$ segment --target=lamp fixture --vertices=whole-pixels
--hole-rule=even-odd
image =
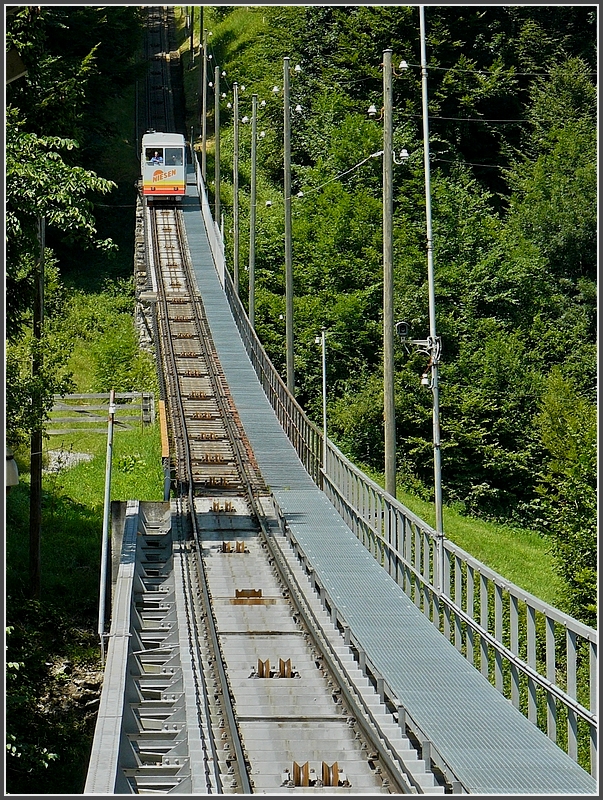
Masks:
[[[394,151],[392,151],[393,161],[397,164],[401,164],[408,160],[410,156],[405,147],[399,152],[398,159]]]

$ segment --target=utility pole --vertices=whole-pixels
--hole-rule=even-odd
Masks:
[[[32,599],[40,599],[41,591],[41,556],[42,492],[42,447],[43,441],[42,418],[42,400],[39,385],[43,365],[42,346],[44,315],[45,217],[37,216],[37,234],[39,246],[39,254],[34,274],[35,290],[34,298],[32,375],[33,383],[32,402],[34,414],[34,426],[31,434],[30,467],[31,482],[30,487],[29,569],[30,575],[30,591]]]
[[[321,333],[322,359],[322,389],[323,411],[323,470],[326,474],[327,464],[327,394],[326,371],[326,329],[323,325]]]
[[[216,65],[214,73],[214,94],[215,126],[215,189],[214,196],[215,200],[214,219],[218,226],[220,225],[220,68]]]
[[[252,329],[254,328],[255,316],[255,238],[256,216],[256,157],[257,135],[257,94],[252,94],[252,110],[251,151],[251,177],[250,200],[250,235],[249,258],[249,318]]]
[[[438,369],[440,349],[440,341],[436,334],[435,291],[433,256],[433,236],[432,232],[429,145],[428,101],[427,84],[427,67],[425,33],[424,6],[419,6],[420,22],[422,89],[422,106],[424,145],[424,163],[427,229],[427,249],[430,343],[432,352],[431,359],[431,385],[433,396],[433,440],[434,462],[434,486],[437,544],[437,565],[436,588],[439,593],[445,592],[444,579],[444,542],[441,475],[441,447],[440,438]]]
[[[195,6],[190,6],[190,46],[191,66],[194,65],[194,14]]]
[[[234,108],[234,137],[233,160],[233,226],[234,230],[233,257],[233,277],[235,294],[238,296],[239,292],[239,206],[238,202],[239,186],[239,117],[238,90],[238,82],[233,82]]]
[[[204,10],[203,6],[199,6],[199,56],[202,60],[197,69],[197,100],[199,111],[199,122],[198,131],[201,131],[202,123],[202,107],[201,102],[205,80],[204,69],[203,70],[205,56],[203,44],[204,40]]]
[[[384,104],[383,155],[383,338],[384,412],[385,476],[385,489],[391,496],[396,497],[396,438],[394,384],[394,329],[393,296],[393,130],[392,65],[392,49],[383,52],[383,92]]]
[[[293,286],[292,253],[291,206],[291,163],[290,140],[290,111],[289,88],[289,57],[284,57],[284,197],[285,219],[285,282],[286,304],[286,361],[287,387],[290,393],[294,396],[294,383],[293,318]]]
[[[203,37],[202,48],[203,54],[202,79],[203,83],[202,90],[202,117],[201,121],[202,137],[202,147],[201,170],[203,183],[206,184],[207,172],[207,107],[207,40],[206,31],[203,29]]]

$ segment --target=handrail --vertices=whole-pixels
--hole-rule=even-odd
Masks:
[[[234,318],[246,350],[260,382],[284,430],[312,479],[324,492],[352,531],[426,616],[507,699],[578,762],[578,737],[585,730],[590,741],[589,768],[594,778],[597,773],[597,632],[510,582],[448,540],[444,540],[444,590],[438,594],[432,582],[436,564],[436,531],[362,472],[327,438],[325,467],[322,463],[323,433],[305,414],[275,369],[251,325],[224,262],[224,246],[215,249],[223,260],[218,270]],[[566,734],[559,736],[558,720],[565,721]]]

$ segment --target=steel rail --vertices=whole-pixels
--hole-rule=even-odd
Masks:
[[[230,690],[216,626],[201,547],[201,535],[194,510],[194,487],[192,461],[187,431],[187,419],[179,383],[176,356],[172,338],[169,334],[169,309],[160,267],[161,263],[161,255],[158,250],[159,237],[154,231],[153,242],[157,250],[156,262],[159,266],[159,280],[161,301],[164,309],[166,331],[160,340],[168,345],[169,368],[166,370],[169,377],[172,413],[172,423],[175,429],[174,433],[180,447],[180,457],[185,460],[186,487],[181,483],[180,490],[185,489],[189,507],[189,512],[198,567],[201,574],[201,589],[205,611],[205,623],[210,637],[212,650],[214,654],[214,665],[222,688],[221,697],[234,750],[234,755],[242,788],[245,793],[251,793],[251,785],[241,738],[236,721]],[[188,285],[188,296],[192,297],[192,286],[190,278],[190,269],[186,263],[186,249],[180,210],[173,209],[174,222],[180,247],[181,268]],[[219,758],[213,734],[211,742],[216,782],[218,793],[223,793],[222,781],[219,769]],[[207,687],[203,669],[200,665],[200,671],[202,678],[206,718],[211,725],[211,712],[207,695]],[[206,349],[203,345],[205,365],[210,375],[214,372],[212,361]],[[157,209],[152,209],[151,216],[155,221]],[[199,331],[199,340],[203,343],[202,331]],[[213,382],[218,389],[214,373]]]
[[[270,551],[273,561],[277,564],[281,582],[286,589],[297,610],[304,621],[306,629],[338,684],[351,712],[355,717],[364,735],[378,753],[383,766],[402,793],[423,793],[424,789],[404,764],[403,759],[391,754],[393,747],[385,735],[381,732],[373,714],[363,699],[358,697],[341,661],[322,631],[322,627],[304,598],[304,591],[287,565],[283,555],[270,534],[265,516],[258,502],[257,493],[254,489],[253,476],[249,475],[248,462],[242,449],[241,431],[237,426],[223,392],[220,379],[213,368],[208,370],[214,387],[215,397],[222,411],[222,420],[232,443],[235,458],[244,484],[247,501],[255,518],[259,523],[262,539]],[[195,317],[202,333],[200,340],[208,366],[215,367],[216,361],[211,342],[211,333],[202,310],[202,299],[197,296],[193,305]],[[184,254],[183,267],[193,297],[193,290],[190,281],[190,267]],[[178,220],[181,225],[181,216],[178,212]],[[207,591],[205,580],[202,587]],[[201,539],[195,537],[197,545]],[[183,247],[182,251],[185,255],[187,250]],[[219,647],[217,640],[215,646]]]
[[[188,630],[192,632],[189,636],[189,654],[193,663],[202,664],[202,656],[199,645],[201,640],[199,623],[195,611],[194,602],[190,591],[184,591],[185,611],[188,623]],[[197,698],[201,695],[203,699],[203,708],[208,725],[211,726],[211,711],[206,681],[203,669],[194,672],[193,677],[196,689]],[[208,743],[205,731],[205,727],[201,722],[201,718],[198,713],[200,723],[199,728],[200,735],[204,749],[204,762],[207,788],[211,790],[211,782],[208,752]],[[182,586],[187,587],[192,587],[191,566],[190,559],[184,557],[180,559]],[[208,738],[214,766],[214,776],[220,786],[218,759],[218,755],[214,737],[211,734]],[[183,508],[182,498],[178,498],[178,504],[181,523],[181,527],[184,528],[182,521],[186,513]],[[183,529],[180,540],[183,546],[186,540]],[[198,676],[201,671],[201,680]]]
[[[281,549],[270,532],[266,519],[259,509],[256,502],[252,499],[260,525],[263,539],[277,567],[282,582],[286,587],[307,629],[329,670],[336,680],[347,703],[364,735],[379,754],[380,761],[403,794],[424,793],[424,789],[404,763],[402,758],[392,755],[393,747],[387,736],[380,731],[378,723],[369,707],[362,698],[358,696],[341,660],[324,634],[322,627],[305,599],[305,592],[288,566]]]
[[[187,600],[187,615],[189,619],[189,638],[191,658],[197,665],[194,678],[196,684],[201,683],[201,701],[198,689],[196,696],[197,713],[199,721],[199,729],[203,732],[202,713],[210,720],[210,711],[207,686],[200,653],[196,642],[198,638],[192,634],[198,630],[195,615],[191,610],[189,594],[185,592]],[[177,389],[177,370],[176,357],[172,337],[168,335],[166,330],[165,335],[158,337],[164,362],[169,361],[169,368],[164,370],[171,379],[167,390],[171,396],[170,409],[175,401],[177,409],[177,417],[184,433],[185,429],[185,415],[181,394]],[[153,208],[150,213],[152,227],[151,236],[157,273],[158,300],[162,307],[164,316],[164,324],[169,327],[169,311],[161,267],[161,254],[159,250],[159,238],[157,234],[157,210]],[[221,786],[217,749],[212,735],[209,744],[212,754],[216,783]],[[192,475],[190,449],[184,436],[181,436],[182,455],[186,461],[188,474]],[[185,586],[190,586],[190,582],[186,581]]]
[[[190,450],[187,439],[187,451],[189,455],[187,466],[189,476],[188,491],[195,546],[202,579],[201,585],[206,611],[206,618],[215,657],[215,663],[222,688],[222,697],[233,744],[239,775],[245,794],[251,794],[251,785],[241,738],[235,715],[223,657],[212,607],[204,561],[201,549],[201,535],[194,510],[194,488],[192,467],[190,461]],[[188,288],[188,294],[192,301],[194,290],[191,278],[191,269],[187,257],[188,249],[185,236],[181,209],[175,211],[177,235],[180,245],[183,271]],[[220,406],[224,404],[223,394],[217,380],[215,366],[215,355],[209,351],[207,332],[200,329],[199,341],[204,352],[207,370],[214,387],[215,398]],[[182,411],[183,435],[186,435],[186,419],[180,393],[179,391],[179,405]],[[193,303],[197,324],[199,320],[199,312],[197,303]],[[227,423],[230,419],[229,413],[224,413],[221,420]],[[234,442],[232,442],[235,453],[237,449]]]

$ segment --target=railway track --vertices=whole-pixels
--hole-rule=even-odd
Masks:
[[[193,750],[201,755],[202,770],[188,762],[196,792],[267,793],[321,789],[338,793],[440,793],[444,791],[364,674],[312,589],[312,585],[279,528],[269,494],[256,465],[217,359],[202,304],[191,279],[181,210],[155,204],[145,208],[150,270],[157,293],[157,322],[168,413],[177,514],[163,563],[162,585],[177,594],[179,655],[184,685],[172,702],[184,702]],[[149,771],[142,767],[130,775],[138,791],[150,790]],[[165,661],[172,663],[176,652],[162,644]],[[172,781],[177,781],[182,762],[173,765]],[[157,596],[152,591],[150,612],[156,613]],[[165,752],[152,746],[146,759]],[[176,713],[174,707],[167,707],[165,719]]]
[[[169,7],[151,7],[147,8],[147,32],[145,42],[145,54],[149,67],[146,84],[146,127],[165,132],[171,132],[176,130],[175,126],[174,109],[171,76],[171,68],[172,54],[176,55],[178,51],[172,51],[170,45],[170,29],[173,18],[173,11]]]
[[[160,382],[166,410],[173,494],[168,521],[141,527],[136,540],[136,579],[131,580],[134,606],[128,679],[127,747],[120,747],[117,793],[162,794],[264,794],[321,792],[343,794],[409,793],[443,794],[443,782],[427,769],[418,746],[407,738],[403,720],[386,706],[333,623],[285,537],[225,381],[200,298],[192,280],[181,210],[164,201],[143,204],[146,287],[156,298],[153,316]],[[149,7],[147,49],[150,67],[147,85],[147,125],[158,130],[174,130],[170,80],[169,31],[172,9]]]
[[[315,583],[310,567],[298,557],[294,539],[261,476],[222,371],[191,272],[182,211],[163,201],[140,205],[145,254],[141,272],[151,307],[162,397],[168,420],[173,499],[131,520],[116,591],[108,661],[114,660],[112,675],[125,684],[119,704],[111,683],[97,730],[86,793],[191,794],[277,794],[286,793],[367,794],[383,793],[440,794],[464,791],[452,771],[438,772],[429,739],[406,724],[404,709],[386,695],[383,678],[365,666],[365,653],[351,645],[336,610]],[[170,81],[169,27],[172,10],[149,7],[148,55],[152,63],[147,86],[149,127],[174,131]],[[123,707],[123,719],[118,722],[114,704]]]

